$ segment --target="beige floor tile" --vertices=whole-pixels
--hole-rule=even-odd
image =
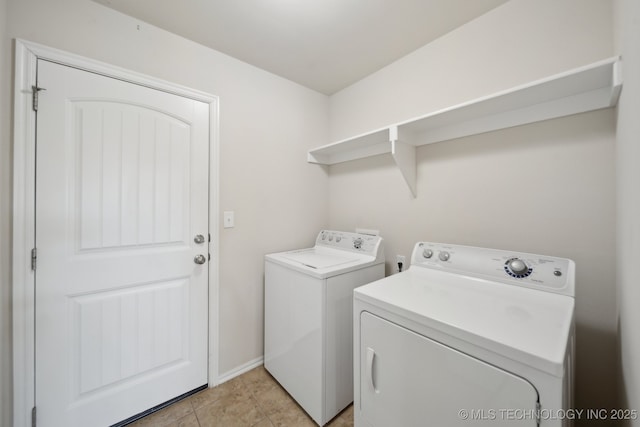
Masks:
[[[194,410],[202,406],[213,402],[219,399],[221,395],[221,390],[218,386],[213,388],[208,388],[193,395],[188,398],[191,402]]]
[[[222,396],[232,396],[243,399],[251,397],[251,393],[249,389],[245,384],[241,377],[237,377],[233,379],[222,384],[218,386],[221,390]]]
[[[247,384],[252,383],[258,381],[268,380],[272,380],[271,376],[264,367],[264,365],[255,368],[245,373],[240,376]]]
[[[192,413],[174,422],[167,427],[199,427],[199,424],[196,416],[195,413]]]
[[[251,427],[273,427],[273,425],[269,419],[268,418],[264,418],[264,419],[256,424],[255,424]]]
[[[149,415],[130,425],[133,427],[145,427],[149,426],[158,427],[164,427],[172,424],[173,422],[185,417],[189,414],[193,413],[193,408],[189,399],[184,399],[159,411]]]
[[[214,388],[207,389],[130,425],[136,427],[311,427],[317,427],[311,418],[262,366],[261,366]],[[350,405],[329,423],[327,427],[353,427],[353,405]]]
[[[259,405],[266,415],[268,416],[285,408],[287,404],[294,404],[293,400],[283,388],[277,384],[273,384],[271,388],[255,393],[254,396]]]
[[[318,427],[309,416],[295,402],[291,401],[284,404],[279,411],[273,413],[269,417],[274,427]]]
[[[278,384],[276,380],[261,366],[250,371],[242,375],[241,377],[244,382],[250,390],[254,396],[256,396]]]
[[[231,395],[227,395],[210,404],[207,404],[196,409],[196,414],[201,427],[216,427],[221,426],[230,427],[243,426],[250,427],[265,419],[265,415],[260,409],[256,401],[251,397],[244,399],[240,397]]]
[[[310,419],[303,414],[285,413],[278,413],[273,415],[270,419],[274,427],[317,427],[317,425]]]
[[[192,404],[194,409],[196,409],[202,406],[216,401],[224,397],[234,396],[243,399],[248,399],[251,395],[250,389],[245,384],[240,377],[237,377],[213,388],[209,388],[198,393],[189,398]]]

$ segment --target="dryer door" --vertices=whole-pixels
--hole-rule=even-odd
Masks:
[[[537,423],[535,415],[538,393],[532,384],[523,379],[364,311],[361,315],[360,370],[360,397],[361,413],[367,426],[431,426],[466,427],[474,425],[527,426],[535,427]]]

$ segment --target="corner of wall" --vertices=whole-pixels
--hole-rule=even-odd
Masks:
[[[637,183],[640,179],[640,171],[637,167],[637,163],[640,159],[640,148],[637,143],[637,137],[640,133],[640,124],[637,119],[640,109],[640,38],[640,4],[635,0],[615,0],[616,39],[623,58],[623,88],[618,106],[617,119],[616,149],[617,153],[617,219],[616,242],[617,276],[616,281],[617,299],[619,360],[618,385],[619,400],[621,407],[639,411],[640,393],[640,314],[635,304],[640,298],[640,290],[634,269],[634,265],[640,255],[640,195],[637,190]],[[640,419],[631,420],[625,425],[640,426]]]
[[[11,156],[11,136],[10,132],[11,91],[11,41],[7,32],[8,0],[0,0],[0,124],[0,194],[8,196],[0,197],[0,425],[8,426],[13,424],[12,417],[13,406],[12,391],[12,365],[11,320],[12,312],[11,308],[10,263],[10,247],[11,201],[8,195],[12,194],[11,187],[11,173],[12,169]]]

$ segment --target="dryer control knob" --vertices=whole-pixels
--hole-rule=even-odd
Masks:
[[[449,253],[445,251],[441,251],[438,256],[441,261],[448,261],[450,257],[450,255]]]
[[[529,268],[528,267],[525,262],[517,258],[513,258],[515,259],[510,260],[507,265],[508,267],[511,271],[512,272],[517,275],[521,275],[527,273]]]
[[[423,252],[423,257],[428,259],[432,257],[433,255],[433,251],[430,249],[424,249]]]

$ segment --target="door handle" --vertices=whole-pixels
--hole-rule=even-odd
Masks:
[[[366,352],[366,371],[369,377],[369,383],[374,392],[378,393],[379,392],[376,387],[375,383],[374,374],[374,366],[375,352],[373,348],[367,347]]]
[[[197,244],[201,244],[205,242],[205,237],[201,234],[199,234],[194,237],[194,242]]]
[[[204,255],[200,254],[194,257],[194,262],[197,264],[203,264],[206,262],[206,258]]]

